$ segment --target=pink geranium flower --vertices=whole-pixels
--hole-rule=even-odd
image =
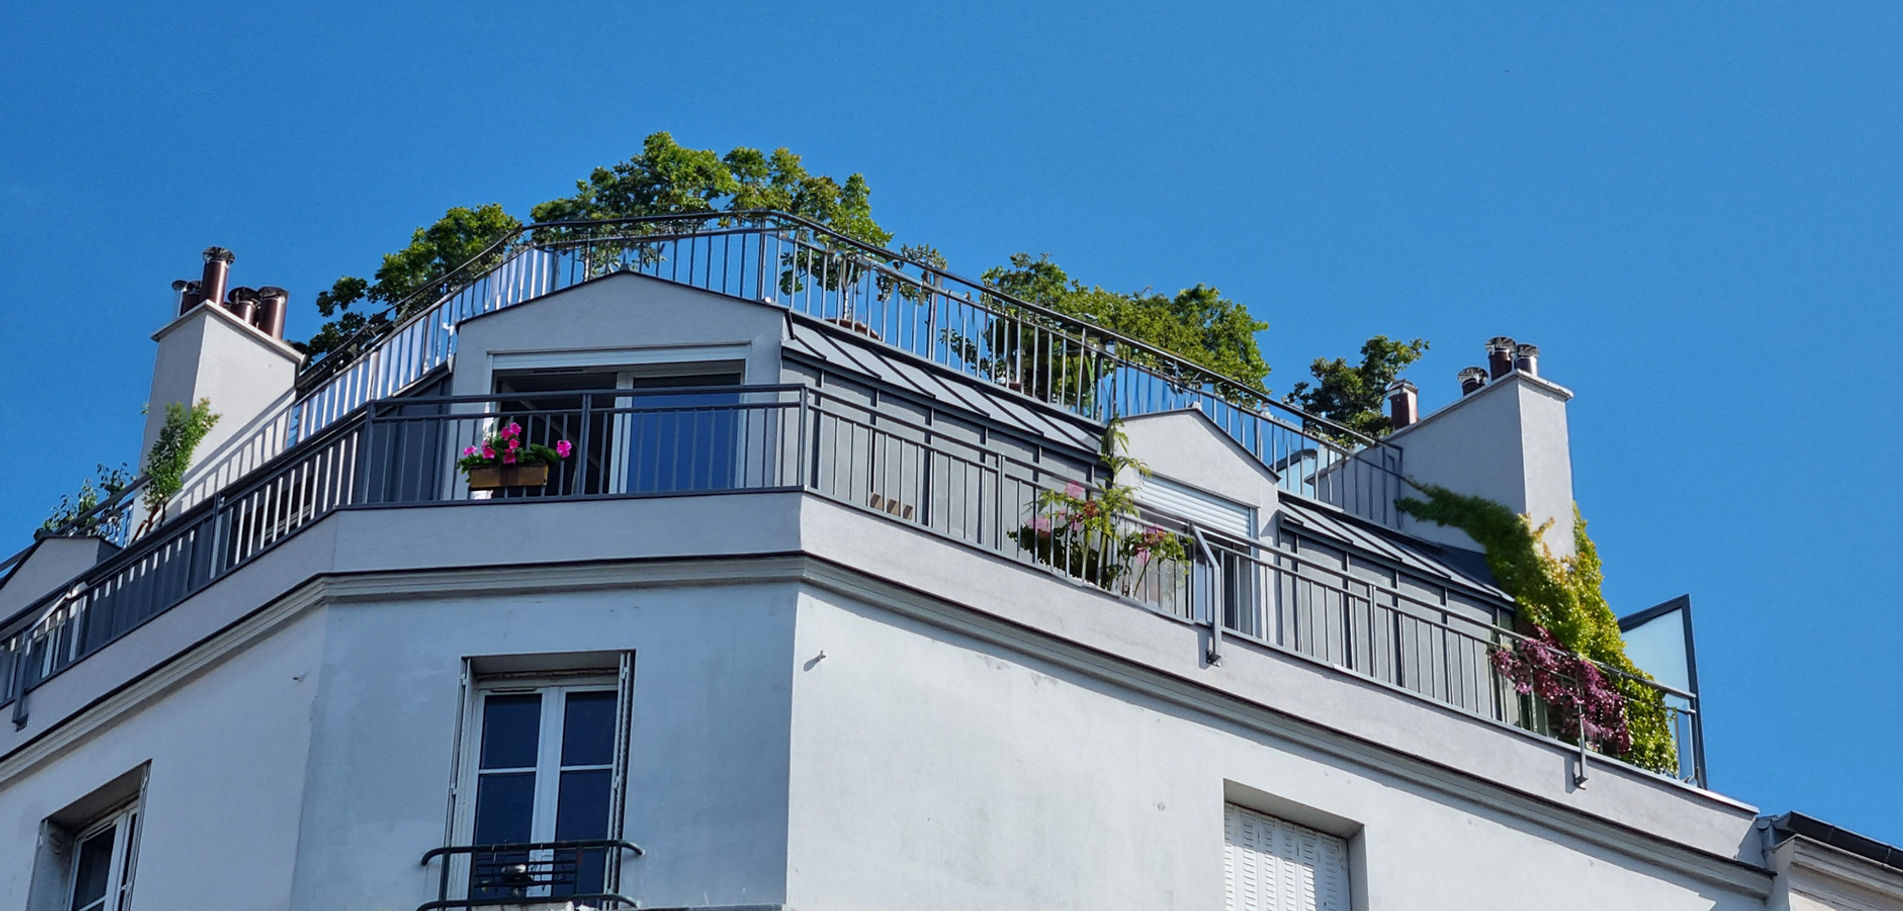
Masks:
[[[566,458],[571,454],[573,448],[571,443],[566,440],[559,440],[555,446],[555,449],[559,457]]]
[[[519,435],[522,428],[518,423],[512,422],[501,430],[502,436],[509,437],[513,437]]]
[[[494,459],[496,454],[494,449],[490,444],[485,443],[482,448],[482,454],[485,458]]]
[[[1032,524],[1033,529],[1038,533],[1043,534],[1050,534],[1053,528],[1053,524],[1050,518],[1042,516],[1038,516],[1033,519]]]
[[[1066,484],[1065,495],[1074,499],[1081,499],[1085,494],[1085,489],[1081,484],[1073,481]]]
[[[472,445],[463,450],[462,455],[466,457],[475,455],[478,451],[477,447]]]

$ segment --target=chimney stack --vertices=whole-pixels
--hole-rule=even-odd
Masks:
[[[230,265],[236,257],[229,250],[216,246],[205,249],[203,280],[173,282],[182,311],[152,337],[158,343],[141,452],[149,452],[164,426],[168,404],[191,405],[205,398],[222,418],[200,442],[186,480],[192,484],[199,464],[218,456],[220,449],[256,427],[255,422],[282,409],[294,396],[296,369],[304,358],[281,338],[285,293],[279,288],[230,288],[226,299]]]
[[[265,286],[258,289],[258,309],[253,324],[273,338],[282,340],[288,302],[288,291],[282,287]]]
[[[1486,346],[1488,365],[1491,379],[1499,379],[1511,373],[1514,369],[1517,345],[1514,339],[1504,336],[1496,336],[1488,341]]]
[[[258,308],[259,293],[255,289],[241,286],[230,289],[224,308],[245,323],[255,325],[255,318]]]
[[[182,315],[202,302],[203,298],[199,291],[199,282],[181,279],[172,282],[172,290],[178,294],[178,306],[177,315]]]
[[[1486,369],[1476,366],[1470,366],[1459,371],[1457,376],[1460,386],[1462,396],[1469,395],[1483,388],[1488,383],[1488,373]]]
[[[1515,369],[1531,376],[1538,377],[1538,360],[1541,350],[1534,344],[1519,344],[1516,349]]]
[[[1411,425],[1418,420],[1418,389],[1412,382],[1402,379],[1389,384],[1386,391],[1388,400],[1391,430],[1398,430]]]
[[[229,250],[215,245],[205,249],[202,254],[204,261],[203,276],[198,289],[200,300],[208,301],[216,305],[223,305],[230,266],[235,260],[235,254]]]
[[[200,304],[208,302],[225,310],[241,321],[278,340],[282,341],[288,305],[288,292],[283,288],[268,286],[259,288],[235,287],[226,291],[230,267],[235,260],[235,254],[227,249],[213,245],[202,252],[205,264],[202,280],[194,281],[182,279],[172,282],[172,290],[179,295],[177,315],[182,316]]]

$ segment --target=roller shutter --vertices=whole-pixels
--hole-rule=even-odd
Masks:
[[[1225,805],[1225,831],[1226,907],[1231,911],[1350,911],[1347,843],[1342,839],[1234,805]]]
[[[1152,476],[1142,480],[1137,497],[1143,505],[1190,520],[1206,530],[1245,540],[1254,540],[1254,509],[1174,482]]]

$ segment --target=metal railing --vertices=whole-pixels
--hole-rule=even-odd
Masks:
[[[637,907],[637,901],[615,892],[621,862],[644,855],[639,846],[617,838],[545,842],[439,847],[423,854],[422,865],[438,864],[438,899],[421,904],[416,911],[476,907],[587,905],[601,909]]]
[[[1087,500],[1100,497],[1103,469],[1082,452],[1017,457],[982,438],[960,438],[955,427],[918,423],[798,385],[529,393],[509,396],[406,398],[371,403],[199,505],[0,627],[0,704],[12,699],[16,725],[26,718],[22,694],[338,508],[453,503],[541,501],[804,490],[1021,563],[1035,565],[1208,630],[1209,657],[1220,661],[1225,642],[1244,642],[1301,655],[1425,699],[1576,743],[1578,733],[1559,729],[1495,667],[1495,654],[1524,646],[1524,638],[1394,585],[1373,582],[1269,542],[1227,540],[1167,514],[1141,509],[1118,532],[1173,535],[1185,559],[1138,562],[1135,542],[1081,560],[1036,536],[1040,497],[1053,490]],[[574,447],[540,486],[473,490],[455,464],[464,451],[512,422],[525,442]],[[1599,668],[1659,705],[1676,733],[1677,777],[1702,784],[1704,773],[1695,758],[1700,730],[1697,696]]]
[[[929,361],[1096,420],[1196,407],[1281,475],[1284,488],[1391,526],[1399,520],[1392,503],[1401,492],[1400,450],[1268,398],[1267,393],[1144,343],[787,214],[749,211],[539,224],[513,231],[443,277],[400,301],[337,349],[309,363],[299,379],[297,400],[233,450],[232,458],[255,463],[372,400],[394,395],[451,360],[461,322],[603,276],[631,272],[749,301],[770,303],[837,324]]]

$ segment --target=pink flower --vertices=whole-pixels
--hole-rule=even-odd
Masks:
[[[478,451],[477,447],[472,445],[464,449],[462,453],[463,456],[474,456]]]
[[[1074,499],[1081,499],[1085,494],[1085,489],[1081,484],[1073,481],[1066,484],[1065,495]]]
[[[517,460],[512,451],[504,456],[503,461],[504,464],[515,464]]]
[[[517,439],[512,437],[507,440],[507,450],[509,453],[513,453],[520,447],[520,441]]]
[[[1040,534],[1048,535],[1052,531],[1053,527],[1052,521],[1047,517],[1039,516],[1034,518],[1031,524],[1034,531]]]
[[[493,459],[496,455],[495,451],[492,445],[485,443],[482,448],[482,455],[486,458]]]
[[[502,435],[506,437],[513,437],[519,435],[522,429],[518,423],[512,422],[501,430]]]
[[[571,443],[566,440],[559,440],[555,446],[558,457],[563,458],[567,458],[571,453],[573,448]]]

